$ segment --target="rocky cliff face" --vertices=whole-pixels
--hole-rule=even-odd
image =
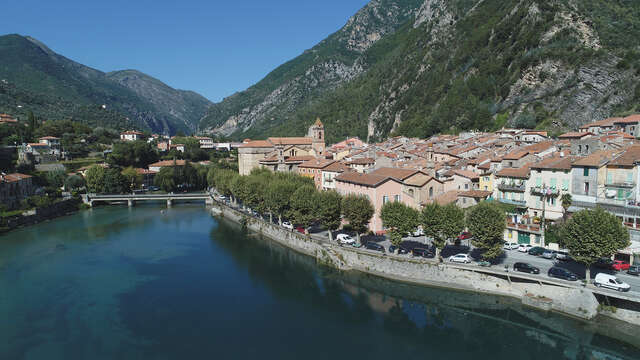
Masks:
[[[635,110],[640,102],[640,89],[637,85],[640,73],[640,3],[599,0],[559,0],[547,1],[525,0],[451,0],[381,1],[371,2],[349,20],[343,28],[304,54],[279,68],[247,91],[236,94],[211,108],[201,125],[211,131],[240,136],[261,136],[275,134],[300,134],[317,116],[323,119],[330,141],[354,134],[373,140],[395,133],[413,136],[427,136],[437,132],[470,129],[490,130],[505,125],[541,128],[558,131],[574,128],[584,123]]]
[[[297,58],[281,66],[256,85],[243,92],[235,94],[212,107],[201,123],[201,127],[215,133],[230,134],[269,128],[275,123],[280,123],[282,118],[339,86],[352,80],[365,71],[369,65],[362,54],[381,38],[393,32],[414,15],[421,2],[417,0],[374,0],[352,17],[343,28]]]

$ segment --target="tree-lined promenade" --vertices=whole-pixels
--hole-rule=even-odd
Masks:
[[[333,242],[333,232],[339,229],[355,232],[359,244],[361,235],[367,232],[369,222],[374,214],[374,207],[366,196],[351,194],[343,196],[334,191],[318,191],[311,178],[285,173],[274,173],[265,169],[254,169],[250,175],[243,176],[234,171],[225,169],[210,169],[207,176],[208,184],[221,194],[228,197],[236,205],[249,208],[262,214],[268,215],[272,223],[275,218],[280,225],[285,219],[307,230],[313,224],[320,225],[328,231],[329,240]],[[402,203],[392,201],[383,205],[380,215],[388,238],[397,248],[401,245],[403,237],[421,228],[432,241],[437,257],[444,247],[453,242],[465,229],[473,234],[472,243],[484,260],[494,260],[502,256],[508,209],[496,202],[486,201],[464,210],[454,204],[442,205],[435,203],[427,204],[421,212]],[[610,258],[619,250],[629,246],[629,235],[624,226],[616,217],[600,209],[580,211],[564,222],[562,231],[563,243],[577,261],[588,267],[601,258]]]

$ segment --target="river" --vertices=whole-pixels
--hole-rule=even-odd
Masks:
[[[200,205],[182,205],[166,210],[151,204],[132,208],[114,206],[93,209],[0,236],[0,359],[272,359],[393,359],[444,358],[467,359],[640,359],[638,339],[617,334],[615,323],[605,326],[532,310],[511,299],[441,289],[418,287],[354,273],[342,273],[316,265],[314,260],[242,231],[237,224],[215,220]]]

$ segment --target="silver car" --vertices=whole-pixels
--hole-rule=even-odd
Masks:
[[[547,259],[555,259],[557,255],[557,252],[554,250],[545,250],[542,256]]]

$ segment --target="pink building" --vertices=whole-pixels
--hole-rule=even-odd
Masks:
[[[396,179],[386,176],[377,175],[352,172],[346,172],[335,178],[336,190],[342,195],[354,194],[367,196],[376,210],[369,224],[369,229],[374,232],[378,233],[384,230],[380,216],[380,210],[385,203],[391,201],[403,201],[402,190],[402,183]]]

